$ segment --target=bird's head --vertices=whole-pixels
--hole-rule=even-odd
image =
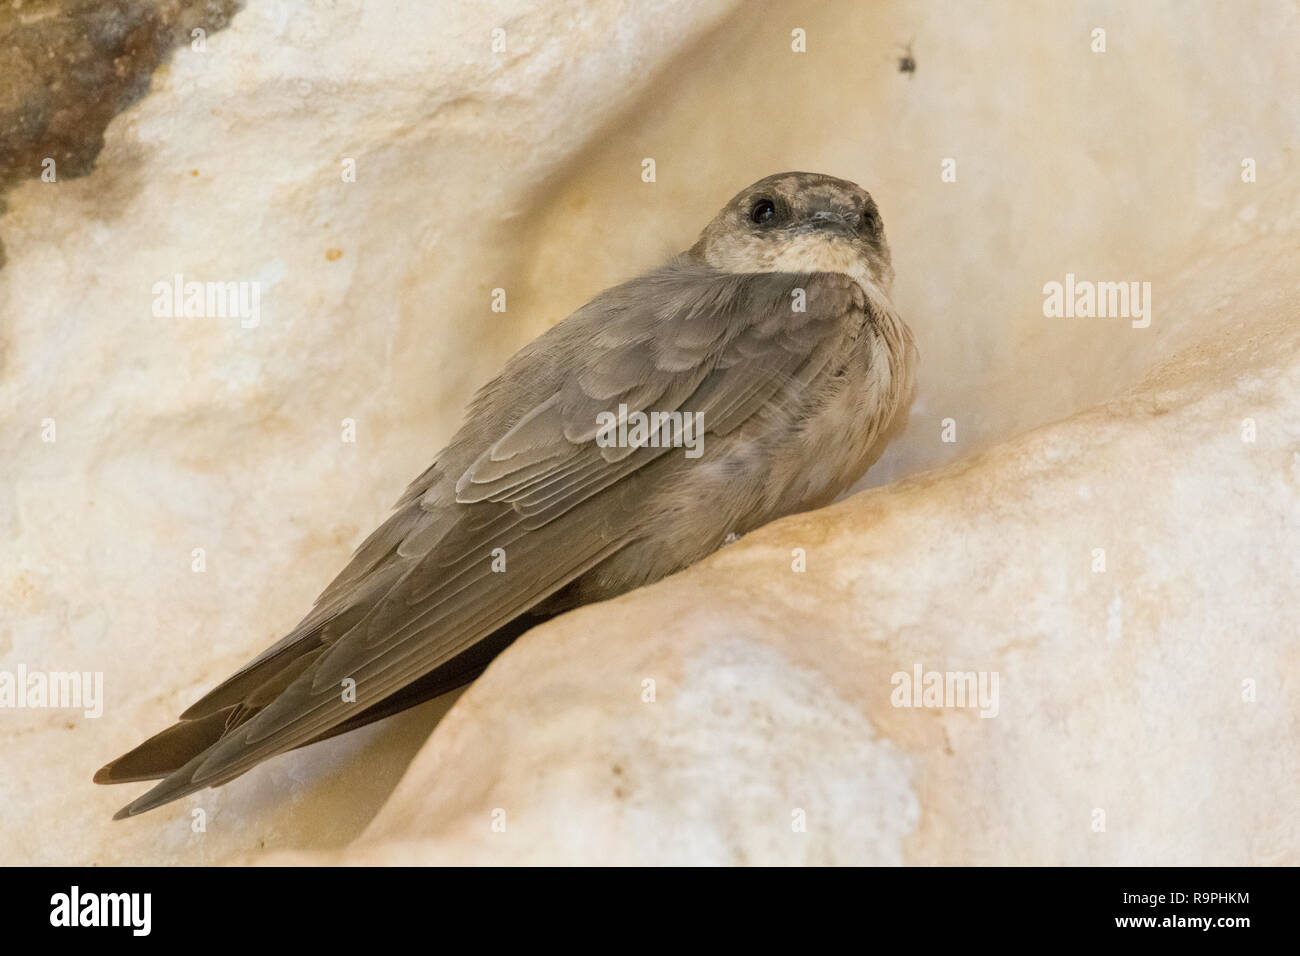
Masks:
[[[690,253],[717,269],[732,272],[841,272],[888,295],[894,274],[880,214],[872,197],[857,184],[827,175],[803,172],[787,172],[768,176],[743,190],[730,200],[704,230]]]

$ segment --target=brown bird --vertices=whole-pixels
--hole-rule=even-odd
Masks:
[[[794,171],[764,178],[729,200],[690,249],[656,270],[606,291],[519,351],[475,397],[458,432],[290,633],[187,709],[175,724],[104,767],[94,777],[99,784],[162,779],[116,815],[132,816],[197,790],[226,783],[271,756],[363,725],[469,683],[520,633],[557,613],[656,581],[712,553],[726,540],[786,514],[830,503],[867,469],[882,432],[905,400],[915,354],[910,333],[891,303],[892,266],[879,212],[870,195],[850,181]]]

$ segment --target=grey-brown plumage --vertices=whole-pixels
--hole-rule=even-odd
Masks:
[[[913,352],[910,334],[889,301],[892,269],[879,215],[869,194],[850,182],[816,174],[788,173],[765,178],[734,197],[705,229],[696,245],[658,270],[608,290],[521,350],[474,399],[463,426],[292,632],[194,704],[177,723],[101,769],[94,779],[106,783],[163,778],[117,816],[134,815],[196,790],[229,781],[269,757],[374,720],[469,682],[522,630],[567,608],[616,595],[681,569],[714,551],[725,539],[792,512],[828,503],[864,473],[877,439],[905,396]],[[691,412],[702,416],[702,455],[688,458],[680,447],[603,447],[595,441],[601,415],[629,411]],[[355,681],[356,702],[348,702],[341,688],[348,677]],[[493,570],[493,557],[503,552],[507,570]]]

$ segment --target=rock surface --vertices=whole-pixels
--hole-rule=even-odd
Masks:
[[[224,28],[240,3],[236,0],[38,0],[25,4],[19,0],[0,9],[0,190],[17,179],[39,177],[47,159],[53,161],[53,180],[87,174],[103,144],[103,131],[114,115],[148,91],[153,71],[176,44],[191,44],[196,50],[204,46],[207,34]]]
[[[459,861],[1299,862],[1294,580],[1297,567],[1297,291],[1300,17],[1293,3],[1260,2],[1250,16],[1177,2],[1027,10],[1009,0],[962,20],[941,4],[784,3],[390,4],[343,2],[251,4],[196,52],[182,46],[152,77],[150,93],[110,122],[93,173],[14,185],[0,223],[0,413],[0,669],[102,671],[105,712],[0,710],[0,862]],[[910,422],[866,481],[907,480],[748,536],[703,565],[650,590],[570,615],[521,639],[437,724],[445,702],[268,763],[226,787],[121,824],[108,820],[135,788],[92,788],[89,776],[286,630],[455,427],[465,400],[518,347],[602,289],[683,249],[726,196],[760,176],[789,167],[824,171],[862,182],[880,201],[898,272],[896,299],[915,330],[923,364]],[[891,707],[891,674],[914,668],[1000,673],[1000,713]],[[1153,320],[1044,318],[1043,285],[1065,277],[1153,283]],[[180,272],[186,279],[260,282],[259,320],[155,317],[153,286]],[[897,72],[898,45],[912,41],[916,73]],[[508,291],[507,313],[490,311],[494,288]],[[1107,29],[1107,52],[1089,49],[1094,28]],[[791,571],[792,548],[806,550],[807,571]],[[807,53],[791,51],[793,29],[806,30]]]

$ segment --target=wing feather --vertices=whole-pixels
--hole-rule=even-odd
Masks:
[[[645,534],[637,509],[648,491],[637,483],[647,465],[671,449],[638,446],[607,457],[595,441],[600,412],[687,411],[701,413],[705,433],[725,434],[767,409],[781,410],[792,385],[806,384],[823,371],[843,333],[861,319],[862,291],[842,274],[729,274],[682,256],[663,269],[604,293],[512,359],[502,377],[485,387],[453,442],[399,500],[398,511],[372,534],[298,627],[185,713],[199,718],[233,706],[231,727],[122,812],[135,814],[194,790],[231,779],[261,760],[314,739],[462,653]],[[493,551],[499,548],[507,555],[507,574],[493,571]],[[355,681],[357,701],[345,702],[340,686],[347,677]],[[805,289],[807,311],[791,309],[791,291]]]

